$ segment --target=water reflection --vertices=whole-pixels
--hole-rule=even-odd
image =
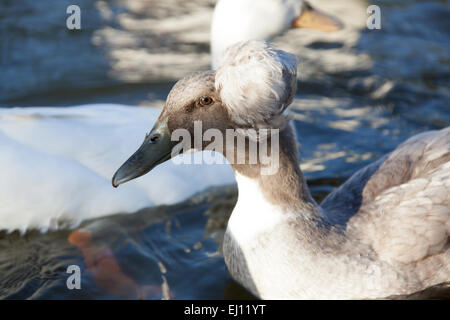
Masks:
[[[230,280],[226,272],[223,259],[217,251],[218,244],[212,238],[203,236],[208,217],[204,213],[212,199],[222,193],[221,189],[206,195],[199,196],[177,205],[143,210],[132,215],[118,215],[113,218],[104,218],[84,223],[77,232],[61,231],[44,234],[29,232],[24,237],[16,233],[8,235],[2,232],[0,240],[0,267],[2,271],[0,281],[0,298],[33,298],[46,299],[50,298],[81,299],[106,298],[111,299],[165,299],[178,298],[207,299],[219,299],[223,297],[226,283]],[[67,266],[74,264],[81,267],[81,290],[69,290],[66,285],[66,281],[69,276],[66,272]]]

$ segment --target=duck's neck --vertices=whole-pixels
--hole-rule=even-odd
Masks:
[[[259,158],[257,164],[232,164],[238,185],[240,202],[247,201],[262,201],[274,208],[281,214],[297,213],[306,219],[311,220],[321,219],[320,211],[309,191],[303,174],[299,166],[299,161],[296,143],[295,135],[291,126],[288,125],[279,131],[279,136],[269,137],[268,147],[266,148],[277,154],[270,154],[269,158],[273,163],[268,163],[262,164]],[[271,138],[278,138],[278,147],[274,150],[271,149]],[[248,160],[248,154],[246,158]]]
[[[296,140],[292,126],[288,124],[279,130],[279,135],[269,135],[265,148],[270,154],[271,162],[264,161],[258,156],[257,164],[236,164],[236,151],[233,159],[228,159],[232,165],[238,186],[238,200],[228,224],[228,231],[239,244],[244,246],[250,241],[278,226],[290,228],[296,228],[296,232],[300,230],[304,234],[308,235],[307,241],[311,241],[315,236],[320,237],[322,231],[326,229],[327,221],[323,218],[320,208],[312,198],[307,186],[306,181],[300,168]],[[249,162],[249,153],[247,147],[246,154],[246,162]],[[272,148],[274,143],[273,139],[277,140],[278,147]],[[260,143],[257,150],[261,149]],[[295,220],[295,225],[291,223]]]
[[[319,208],[311,197],[299,165],[296,142],[291,126],[287,126],[279,133],[279,162],[278,169],[273,175],[265,175],[261,173],[264,165],[259,163],[253,165],[247,164],[232,164],[238,185],[239,194],[237,203],[229,220],[224,242],[223,251],[228,268],[235,279],[256,295],[263,297],[264,278],[269,277],[266,270],[281,274],[284,270],[276,270],[282,265],[288,264],[289,252],[283,252],[292,250],[289,246],[294,246],[294,250],[298,250],[295,243],[285,243],[293,233],[298,233],[301,241],[310,242],[321,236],[319,230],[322,219]],[[275,252],[278,254],[277,258],[269,256]],[[281,277],[286,279],[290,276],[286,274]],[[297,251],[290,254],[298,254]]]

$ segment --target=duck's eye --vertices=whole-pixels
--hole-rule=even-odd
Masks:
[[[213,99],[209,97],[205,97],[207,96],[200,98],[198,102],[200,106],[207,106],[213,103]]]
[[[160,135],[158,134],[156,134],[150,137],[151,142],[156,142],[160,139]]]

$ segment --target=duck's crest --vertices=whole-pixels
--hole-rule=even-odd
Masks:
[[[278,118],[292,101],[296,88],[296,81],[297,59],[294,55],[275,48],[265,41],[248,41],[235,44],[227,50],[222,65],[217,69],[215,84],[216,88],[219,92],[223,103],[227,107],[232,119],[240,124],[257,127],[266,126],[277,122]]]

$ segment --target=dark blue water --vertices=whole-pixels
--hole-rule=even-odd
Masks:
[[[426,130],[439,129],[450,125],[450,7],[448,1],[385,1],[375,1],[382,9],[382,30],[359,28],[357,40],[350,47],[342,41],[334,39],[313,41],[306,46],[318,54],[329,53],[329,60],[320,63],[337,66],[329,69],[303,61],[310,77],[299,77],[299,90],[291,109],[299,141],[303,168],[314,197],[319,201],[358,169],[378,158],[412,135]],[[93,232],[93,239],[87,248],[76,247],[68,241],[70,230],[64,230],[42,234],[32,231],[24,235],[0,233],[0,298],[66,299],[81,298],[215,299],[245,297],[246,293],[230,280],[220,253],[220,241],[227,219],[236,199],[234,186],[205,193],[178,205],[143,210],[133,215],[118,215],[84,223],[82,227]],[[1,62],[0,67],[0,105],[4,107],[19,106],[62,106],[103,102],[152,105],[164,99],[176,79],[183,74],[166,74],[155,65],[149,65],[146,71],[121,70],[119,77],[111,53],[115,49],[100,31],[110,26],[115,31],[125,29],[116,18],[127,12],[135,19],[150,17],[163,19],[201,7],[212,8],[209,1],[193,1],[190,6],[179,1],[154,2],[153,7],[132,11],[123,0],[109,3],[110,15],[106,14],[102,5],[94,1],[81,1],[85,12],[82,34],[70,32],[59,26],[66,21],[64,11],[70,1],[6,1],[0,3]],[[160,34],[149,26],[138,44],[122,44],[136,50],[181,52],[207,55],[209,48],[206,42],[182,42],[173,34]],[[66,285],[68,265],[78,265],[81,270],[81,290],[69,290]],[[339,68],[339,56],[350,52],[354,56],[365,55],[370,62]],[[186,68],[200,69],[208,66],[200,63]],[[134,79],[122,76],[134,72],[138,74]]]

